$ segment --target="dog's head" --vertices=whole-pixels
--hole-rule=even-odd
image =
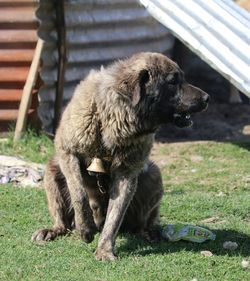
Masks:
[[[171,122],[180,127],[186,127],[192,125],[191,115],[194,113],[199,112],[207,108],[209,97],[209,95],[198,88],[191,85],[186,82],[183,73],[177,64],[162,54],[154,53],[140,53],[131,57],[123,66],[125,68],[122,72],[127,94],[129,92],[132,105],[139,114],[142,114],[144,120],[148,120],[151,125],[156,127],[160,124]]]

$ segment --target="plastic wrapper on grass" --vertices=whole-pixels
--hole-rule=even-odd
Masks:
[[[184,240],[199,243],[205,242],[207,240],[214,240],[216,239],[216,235],[211,231],[205,228],[197,226],[185,224],[177,223],[179,224],[169,224],[165,226],[162,230],[162,236],[170,241],[175,242],[175,241]]]

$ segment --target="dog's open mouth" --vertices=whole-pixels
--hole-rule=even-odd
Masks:
[[[175,113],[173,116],[173,120],[175,125],[182,128],[185,127],[189,127],[193,125],[193,120],[192,122],[191,115],[188,113]]]

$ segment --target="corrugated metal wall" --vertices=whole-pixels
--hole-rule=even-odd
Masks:
[[[0,0],[0,131],[7,131],[10,125],[16,121],[18,113],[18,109],[22,94],[23,87],[27,78],[28,73],[33,56],[37,40],[37,36],[36,31],[38,23],[35,17],[35,11],[37,7],[36,1],[30,0]],[[34,117],[37,104],[37,92],[34,91],[32,105],[29,111],[29,117]]]
[[[67,63],[65,77],[64,106],[72,95],[75,85],[93,68],[98,68],[102,65],[105,65],[115,59],[125,57],[140,51],[155,51],[165,53],[169,55],[173,46],[174,39],[167,29],[151,17],[144,7],[140,6],[136,0],[69,0],[65,2],[65,16],[67,48]],[[37,11],[37,16],[41,22],[39,30],[39,35],[45,42],[45,47],[42,55],[43,65],[41,76],[45,85],[39,90],[39,115],[47,132],[52,132],[53,114],[57,74],[57,68],[58,56],[56,43],[57,41],[57,35],[55,25],[55,11],[52,0],[42,0]]]

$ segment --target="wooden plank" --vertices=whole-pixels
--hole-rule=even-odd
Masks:
[[[18,111],[20,110],[17,109],[0,109],[0,120],[3,121],[12,121],[17,120],[18,115]],[[35,112],[35,109],[30,109],[28,112],[28,114],[31,114]]]
[[[32,3],[36,4],[36,1],[34,0],[0,0],[0,4],[6,4],[10,5],[15,3],[16,4],[28,4]]]
[[[12,101],[0,102],[0,109],[11,109],[15,110],[19,108],[20,103],[20,99],[19,101]],[[37,107],[37,103],[35,98],[33,99],[32,97],[32,102],[30,108],[31,109],[36,109]]]
[[[27,119],[27,114],[30,107],[31,101],[31,96],[33,88],[34,88],[38,73],[39,64],[40,62],[41,54],[43,47],[43,42],[40,38],[37,43],[37,44],[33,60],[30,69],[28,77],[24,87],[21,101],[19,109],[17,122],[16,125],[14,137],[14,141],[18,141],[20,138],[25,128]]]
[[[7,102],[17,102],[21,100],[22,94],[22,89],[0,89],[0,103]]]
[[[35,17],[34,8],[32,7],[27,7],[23,6],[25,7],[2,7],[0,10],[0,24],[3,23],[24,23],[37,21]]]
[[[1,42],[0,45],[0,49],[7,49],[11,50],[18,49],[33,49],[31,48],[35,49],[36,43],[36,41],[32,42],[11,42],[13,43]]]
[[[25,81],[28,75],[29,69],[29,67],[0,67],[0,83],[3,82],[21,82]]]
[[[28,43],[32,43],[37,41],[37,35],[36,30],[24,30],[26,29],[19,30],[15,30],[1,29],[0,32],[0,44],[3,43],[21,43],[23,42]]]
[[[34,50],[32,49],[15,49],[11,50],[7,49],[0,49],[0,62],[31,62],[34,54]]]
[[[39,27],[39,23],[34,21],[35,22],[21,22],[23,23],[17,22],[6,22],[0,23],[0,29],[17,30],[25,29],[27,30],[36,29]],[[1,10],[1,6],[0,8]]]
[[[7,93],[3,96],[1,97],[0,95],[0,109],[18,109],[20,105],[21,97],[21,95],[15,96],[10,96],[9,92],[5,92]],[[35,109],[37,108],[38,104],[38,100],[37,93],[33,91],[31,99],[31,103],[30,108]]]
[[[0,120],[3,121],[12,121],[17,119],[18,111],[19,110],[9,109],[0,109]]]
[[[17,103],[21,101],[23,89],[0,89],[0,107],[3,107],[2,104],[11,103]],[[34,90],[32,93],[32,100],[33,98],[37,99],[37,90]]]
[[[26,22],[33,21],[35,20],[34,9],[33,7],[10,7],[6,6],[8,7],[3,7],[1,8],[1,12],[0,23],[3,22]]]
[[[25,82],[26,81],[9,81],[1,82],[0,80],[0,88],[3,89],[9,90],[10,89],[23,89]]]

